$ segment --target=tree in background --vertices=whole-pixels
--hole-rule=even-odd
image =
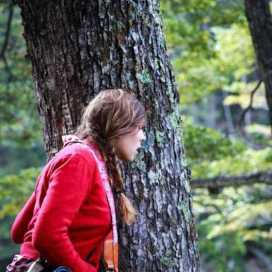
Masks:
[[[271,138],[272,136],[272,49],[272,17],[270,7],[270,1],[268,0],[261,1],[255,0],[245,0],[245,11],[249,26],[253,43],[255,49],[257,61],[261,79],[264,83],[265,87],[265,91],[267,103],[269,110],[269,117],[271,128]]]
[[[29,57],[32,63],[34,84],[38,99],[39,111],[43,120],[45,149],[49,157],[62,147],[61,136],[74,131],[79,122],[81,111],[91,98],[102,89],[119,87],[133,90],[144,104],[148,112],[146,133],[147,137],[144,149],[135,164],[123,167],[126,180],[126,188],[134,201],[139,213],[138,222],[130,228],[123,227],[121,233],[122,257],[121,261],[122,271],[198,271],[198,255],[195,241],[196,236],[192,213],[190,188],[189,184],[180,132],[179,100],[166,50],[157,1],[146,1],[138,2],[127,0],[121,1],[67,1],[63,2],[47,1],[18,1],[22,14],[24,31]]]

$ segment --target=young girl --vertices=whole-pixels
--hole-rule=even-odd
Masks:
[[[136,212],[124,193],[122,180],[118,167],[116,157],[122,160],[129,161],[133,160],[142,141],[145,137],[142,129],[145,121],[145,113],[142,105],[133,94],[120,89],[112,89],[100,92],[88,105],[83,115],[81,123],[77,130],[76,134],[63,137],[64,147],[47,164],[42,171],[37,181],[36,189],[16,218],[11,230],[11,237],[15,243],[21,243],[20,255],[16,255],[7,268],[7,272],[40,271],[52,271],[59,266],[64,266],[74,272],[98,272],[100,260],[103,259],[107,271],[118,271],[118,246],[115,211],[115,203],[120,211],[125,223],[130,224],[135,220]],[[35,270],[34,266],[39,267],[46,267],[47,270]],[[113,192],[118,202],[114,203]]]

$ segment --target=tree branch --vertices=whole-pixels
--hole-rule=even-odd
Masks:
[[[262,79],[260,80],[259,80],[255,88],[251,91],[250,98],[250,102],[246,109],[245,108],[243,112],[242,112],[238,122],[240,128],[241,127],[242,129],[242,123],[244,119],[246,114],[248,111],[253,109],[253,102],[254,96],[256,92],[260,86],[263,81]]]
[[[213,178],[207,179],[192,179],[190,183],[192,188],[213,188],[230,187],[228,186],[236,187],[244,185],[249,185],[257,183],[271,184],[272,186],[272,171],[267,171],[269,172],[257,172],[252,174],[236,176],[218,176]]]
[[[14,6],[12,2],[12,0],[9,6],[9,12],[7,22],[5,36],[4,42],[0,52],[0,58],[3,59],[4,59],[6,50],[8,46],[10,34],[11,29],[11,25],[13,17],[13,14]]]
[[[2,59],[3,60],[5,69],[8,77],[7,78],[7,83],[9,83],[14,77],[12,72],[10,68],[5,54],[8,47],[11,30],[11,26],[13,17],[14,5],[12,1],[11,1],[8,7],[9,11],[8,17],[7,19],[5,36],[4,40],[0,53],[0,59]]]
[[[6,56],[5,55],[3,56],[4,66],[7,73],[7,83],[9,83],[15,78],[8,63]]]

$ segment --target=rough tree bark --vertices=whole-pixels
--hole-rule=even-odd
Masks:
[[[33,66],[33,78],[38,101],[39,111],[44,123],[44,139],[46,151],[50,157],[62,146],[61,135],[73,132],[79,121],[82,109],[94,95],[104,88],[119,87],[128,88],[134,91],[145,106],[149,113],[146,131],[147,139],[144,148],[135,163],[123,166],[126,180],[126,189],[139,212],[137,223],[130,227],[123,226],[121,230],[121,271],[199,271],[198,256],[194,223],[191,204],[191,195],[185,163],[183,146],[181,142],[180,119],[178,96],[166,51],[159,10],[159,3],[155,0],[145,0],[141,1],[125,0],[115,1],[103,0],[83,1],[18,0],[18,4],[21,8],[28,54]]]
[[[269,111],[269,117],[271,128],[271,136],[272,134],[272,18],[270,8],[270,0],[245,0],[245,11],[249,26],[256,55],[258,65],[261,77],[265,85],[266,99]]]

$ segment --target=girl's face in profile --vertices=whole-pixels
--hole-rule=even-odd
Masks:
[[[141,144],[142,141],[145,140],[145,135],[142,126],[138,126],[133,129],[130,133],[123,135],[116,139],[114,143],[115,151],[115,152],[119,159],[126,161],[132,161],[135,157],[137,153],[138,148],[140,148]]]

